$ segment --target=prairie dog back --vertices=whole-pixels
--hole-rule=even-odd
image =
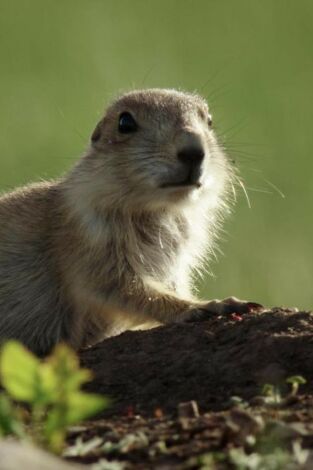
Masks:
[[[0,200],[0,338],[17,338],[38,354],[46,354],[58,341],[66,341],[75,348],[87,346],[119,331],[150,321],[165,323],[177,321],[196,320],[206,314],[227,309],[228,302],[196,300],[192,294],[192,275],[213,248],[218,227],[227,209],[227,196],[232,183],[233,171],[212,130],[212,121],[206,102],[198,95],[163,89],[151,89],[127,93],[112,103],[94,130],[88,150],[68,174],[56,181],[31,185],[3,196]],[[238,301],[238,308],[246,304]]]

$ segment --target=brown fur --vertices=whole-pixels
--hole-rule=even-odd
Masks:
[[[199,268],[202,259],[211,253],[220,219],[226,210],[226,197],[232,181],[232,170],[208,123],[208,109],[204,100],[197,95],[168,90],[155,89],[128,93],[114,102],[96,128],[90,148],[68,175],[57,181],[31,185],[3,196],[0,200],[0,338],[18,338],[36,353],[45,354],[59,341],[66,341],[76,348],[95,343],[105,336],[149,321],[170,322],[197,317],[203,308],[215,311],[219,305],[216,301],[205,303],[194,299],[191,293],[191,277],[194,270]],[[196,142],[205,148],[204,169],[201,187],[160,187],[164,182],[181,180],[184,170],[177,158],[178,150]],[[118,119],[121,112],[131,112],[140,127],[134,134],[119,134]]]

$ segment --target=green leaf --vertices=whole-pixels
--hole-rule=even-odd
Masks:
[[[44,428],[45,437],[51,451],[58,453],[62,450],[62,446],[65,438],[65,431],[67,426],[78,422],[104,409],[108,404],[109,400],[103,397],[91,394],[87,394],[80,392],[72,392],[63,403],[56,403],[47,416]]]
[[[47,359],[47,364],[51,367],[62,386],[63,391],[72,391],[76,390],[84,383],[90,380],[92,376],[91,372],[86,369],[80,369],[79,362],[77,357],[73,350],[64,344],[59,344],[55,349],[51,356]]]
[[[76,391],[65,397],[61,397],[65,400],[55,403],[47,415],[46,424],[46,430],[48,434],[56,429],[77,423],[105,409],[111,401],[105,397],[94,394],[89,394],[78,391]]]
[[[305,384],[307,383],[306,379],[303,376],[297,375],[293,376],[292,376],[286,379],[286,382],[292,384]]]
[[[45,363],[41,363],[38,369],[38,377],[37,396],[37,400],[42,404],[49,404],[53,403],[58,399],[59,389],[59,382],[55,372],[49,363],[43,362]]]
[[[108,406],[109,402],[107,398],[94,394],[88,394],[81,392],[75,392],[70,395],[69,400],[67,414],[66,419],[67,425],[76,423],[97,413],[101,411]]]
[[[75,353],[65,345],[58,345],[50,357],[42,362],[38,359],[24,347],[16,341],[9,341],[3,346],[0,361],[0,377],[3,385],[13,399],[31,403],[31,432],[34,440],[42,445],[46,445],[52,451],[58,453],[62,450],[67,426],[78,422],[102,410],[110,402],[106,398],[96,395],[79,392],[80,386],[91,378],[91,373],[86,369],[80,369],[79,360]],[[15,409],[11,407],[10,402],[4,399],[0,404],[0,436],[11,432],[19,434],[18,422],[15,418]]]
[[[20,438],[25,438],[24,429],[22,423],[18,418],[17,413],[13,405],[8,397],[3,393],[0,396],[0,438],[9,435],[14,435]]]
[[[23,346],[19,343],[15,341],[8,341],[2,348],[0,360],[0,374],[2,385],[9,393],[11,397],[17,400],[28,402],[34,401],[36,393],[36,384],[38,380],[38,372],[40,364],[39,360]]]

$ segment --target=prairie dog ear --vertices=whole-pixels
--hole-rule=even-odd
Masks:
[[[92,144],[93,144],[97,143],[100,139],[102,134],[103,120],[103,118],[97,125],[93,132],[91,136],[91,140]]]

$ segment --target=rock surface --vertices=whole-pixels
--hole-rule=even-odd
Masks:
[[[63,460],[29,444],[18,442],[12,439],[4,439],[0,441],[0,469],[4,470],[80,470],[86,467],[76,464],[68,463]]]

